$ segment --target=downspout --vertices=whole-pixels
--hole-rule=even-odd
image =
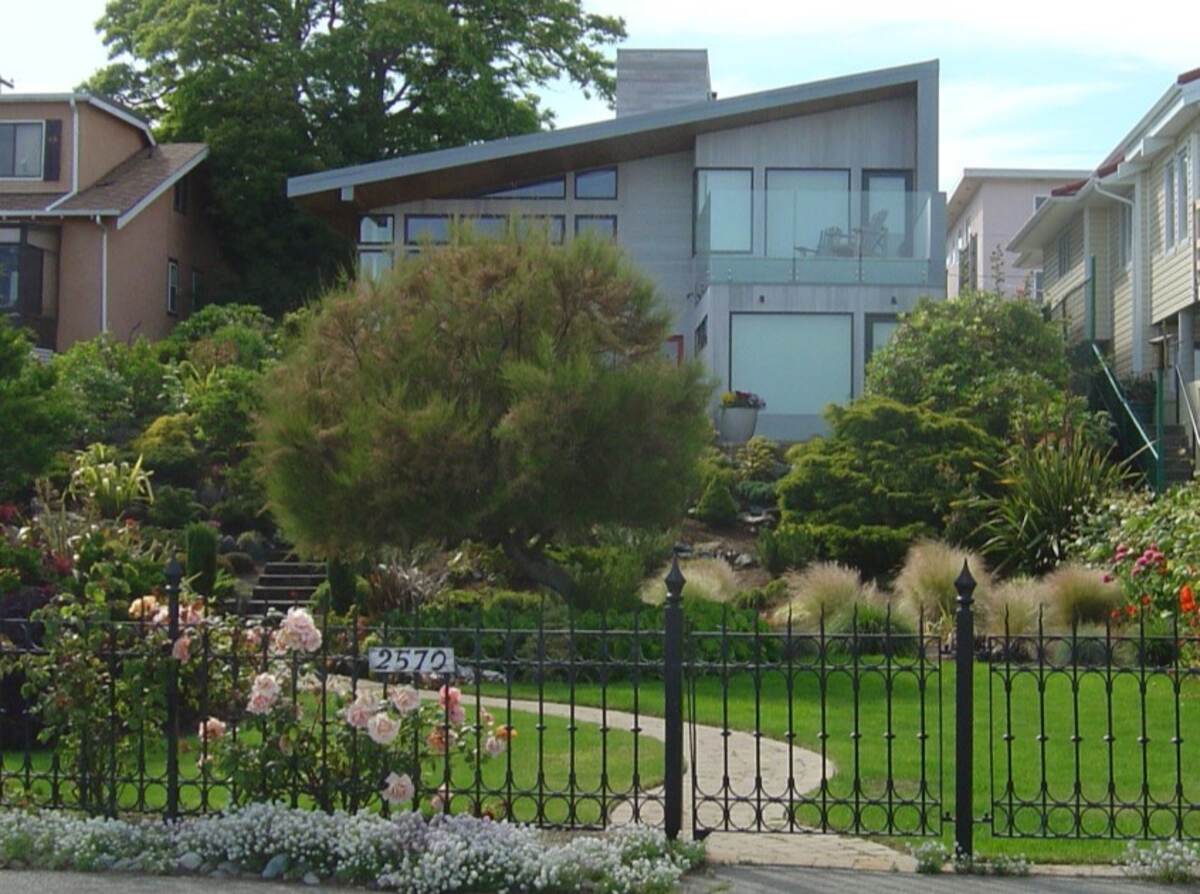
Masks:
[[[102,334],[108,332],[108,262],[107,239],[108,231],[102,220],[101,216],[97,215],[95,219],[96,224],[100,227],[102,232],[101,243],[101,324],[100,330]]]

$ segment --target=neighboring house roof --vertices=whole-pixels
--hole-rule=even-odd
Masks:
[[[0,94],[0,103],[14,104],[31,103],[82,102],[92,106],[137,128],[142,131],[151,145],[156,145],[149,121],[112,98],[88,92],[72,92],[70,93],[20,93]]]
[[[948,201],[946,214],[947,232],[952,232],[958,219],[974,197],[983,183],[989,181],[1015,180],[1040,180],[1059,183],[1088,176],[1087,170],[1067,169],[1024,169],[1002,168],[967,168]]]
[[[690,149],[699,134],[850,106],[864,102],[912,94],[919,83],[935,84],[939,66],[935,60],[716,100],[689,104],[587,124],[335,169],[289,178],[288,195],[311,207],[335,204],[344,189],[360,208],[372,208],[410,199],[442,196],[545,176],[556,172]]]
[[[1009,242],[1008,249],[1018,255],[1017,267],[1037,266],[1041,263],[1042,247],[1057,235],[1083,205],[1099,196],[1111,202],[1112,190],[1130,187],[1133,177],[1145,170],[1152,159],[1171,145],[1175,136],[1200,114],[1200,68],[1181,73],[1163,95],[1126,135],[1094,171],[1053,191],[1050,198],[1041,205]]]
[[[116,216],[118,229],[122,228],[140,212],[206,158],[210,150],[203,143],[172,143],[148,147],[138,152],[100,178],[90,187],[74,195],[23,195],[28,204],[7,203],[8,196],[0,195],[0,217]]]

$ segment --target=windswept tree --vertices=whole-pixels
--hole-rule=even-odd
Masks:
[[[212,148],[213,209],[224,249],[245,293],[270,310],[293,306],[337,265],[340,246],[323,224],[294,210],[284,195],[287,176],[533,131],[552,123],[551,112],[541,107],[536,91],[559,76],[590,93],[611,99],[615,81],[603,48],[625,35],[621,19],[584,12],[580,0],[111,0],[98,24],[112,62],[92,77],[87,88],[114,96],[152,120],[163,139],[207,141]]]
[[[498,544],[529,579],[571,597],[572,581],[543,551],[549,541],[568,541],[598,524],[615,523],[636,527],[666,525],[680,517],[696,484],[696,461],[712,430],[704,411],[712,388],[698,366],[666,360],[662,351],[670,319],[649,280],[632,268],[617,246],[584,238],[563,247],[550,245],[544,234],[494,241],[459,233],[451,245],[404,262],[379,284],[348,287],[327,296],[269,378],[259,437],[270,503],[284,533],[303,551],[344,558],[431,538],[454,544],[465,537]]]

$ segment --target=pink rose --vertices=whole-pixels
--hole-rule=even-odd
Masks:
[[[457,688],[444,685],[439,689],[439,705],[443,708],[445,708],[459,704],[461,697],[461,691]]]
[[[269,673],[261,673],[256,676],[251,689],[262,692],[274,698],[278,697],[280,690],[280,685],[277,679]]]
[[[350,726],[360,729],[366,729],[371,718],[378,711],[378,705],[372,697],[365,693],[360,693],[352,704],[347,707],[344,712],[345,719]]]
[[[190,637],[181,634],[175,641],[172,647],[172,657],[179,662],[187,662],[190,657]]]
[[[399,775],[392,771],[385,781],[385,787],[381,793],[384,800],[393,804],[397,804],[411,800],[416,792],[410,777],[406,774]]]
[[[274,705],[276,700],[275,698],[261,691],[254,690],[251,693],[249,701],[246,709],[248,713],[256,715],[264,715],[270,712]]]
[[[459,704],[453,704],[447,711],[449,723],[460,727],[465,721],[466,717],[464,708]]]
[[[403,686],[391,689],[388,697],[393,706],[402,714],[408,714],[420,707],[420,696],[416,689],[410,686]]]
[[[492,757],[497,757],[505,751],[506,747],[505,741],[494,736],[489,736],[485,744],[485,750],[488,755]]]
[[[201,722],[199,726],[198,736],[204,742],[217,740],[223,737],[226,731],[226,724],[217,718],[211,716],[206,720]]]
[[[376,743],[382,745],[389,745],[396,737],[400,728],[400,723],[385,712],[380,712],[371,717],[367,723],[368,736]]]
[[[297,650],[312,652],[320,648],[322,637],[310,614],[304,608],[294,607],[289,610],[276,636],[275,642],[278,647],[288,650]]]
[[[443,783],[435,792],[431,798],[430,805],[433,810],[439,812],[449,805],[451,798],[448,785]]]
[[[181,626],[194,626],[198,624],[202,621],[203,617],[201,610],[189,605],[181,605],[179,611],[179,622]]]

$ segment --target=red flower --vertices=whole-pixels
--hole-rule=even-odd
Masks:
[[[53,572],[60,576],[67,576],[71,574],[73,569],[73,563],[70,557],[57,554],[52,554],[49,558],[48,563]]]
[[[1114,620],[1119,620],[1121,616],[1121,612],[1120,609],[1113,609],[1110,616]]]
[[[1197,607],[1194,591],[1190,585],[1186,583],[1180,587],[1179,594],[1179,599],[1180,609],[1183,613],[1188,614],[1195,612]]]
[[[1136,605],[1131,603],[1126,606],[1126,613],[1129,617],[1133,617],[1137,610]]]
[[[1141,604],[1144,606],[1149,606],[1151,603],[1151,597],[1147,594],[1143,594],[1141,598]]]
[[[18,519],[19,515],[18,507],[14,504],[10,503],[4,503],[0,505],[0,523],[7,524],[12,524]]]

